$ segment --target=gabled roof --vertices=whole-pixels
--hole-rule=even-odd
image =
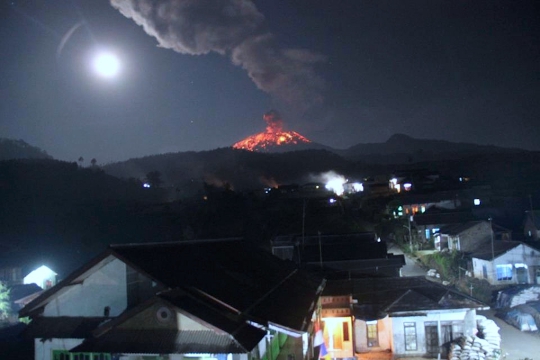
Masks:
[[[487,221],[468,221],[470,222],[459,223],[448,225],[441,227],[439,231],[438,232],[439,234],[452,235],[457,235],[461,234],[461,233]]]
[[[171,290],[157,296],[127,311],[108,322],[102,324],[92,332],[92,336],[87,336],[85,342],[70,351],[75,352],[141,353],[153,354],[174,353],[246,353],[252,350],[265,337],[266,332],[247,323],[245,317],[232,311],[216,302],[208,304],[199,294],[190,294],[177,290]],[[152,317],[148,318],[148,310],[164,307],[171,309],[192,319],[207,328],[206,330],[179,330],[176,326],[176,320],[170,325],[156,323]],[[141,327],[140,320],[145,322]]]
[[[428,280],[423,277],[400,277],[398,278],[369,278],[337,281],[336,284],[329,280],[329,284],[325,289],[322,296],[330,296],[333,291],[338,295],[347,290],[351,291],[353,299],[357,301],[352,308],[357,319],[372,320],[383,318],[387,316],[402,316],[406,314],[425,314],[430,311],[456,309],[486,308],[486,305],[468,296]]]
[[[493,241],[493,252],[491,247],[491,243],[480,247],[470,254],[470,257],[490,261],[499,257],[505,254],[509,251],[521,245],[526,246],[531,249],[537,250],[528,245],[521,242],[515,241]]]
[[[110,246],[107,251],[70,275],[56,286],[45,292],[20,311],[20,316],[33,315],[46,305],[48,301],[62,293],[71,285],[79,283],[106,264],[116,258],[168,289],[178,289],[191,294],[199,294],[201,299],[210,303],[218,302],[232,310],[265,326],[276,324],[298,332],[306,331],[318,296],[324,284],[322,279],[315,279],[296,269],[293,265],[238,239],[220,239],[216,240]]]

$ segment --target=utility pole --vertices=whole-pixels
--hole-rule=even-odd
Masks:
[[[494,239],[493,228],[492,219],[493,218],[489,217],[490,227],[491,238],[491,242],[492,260],[492,267],[494,267],[494,258],[495,260],[494,251]]]
[[[413,251],[412,237],[411,226],[411,221],[412,215],[410,216],[408,216],[408,226],[409,238],[410,248],[411,254]]]
[[[322,232],[318,231],[319,248],[320,256],[320,264],[321,270],[323,267],[322,250],[321,239],[321,233]]]

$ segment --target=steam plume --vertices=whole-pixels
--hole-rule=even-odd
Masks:
[[[137,24],[142,26],[146,33],[156,38],[161,47],[172,49],[182,54],[199,55],[215,52],[229,57],[234,64],[243,68],[258,88],[285,102],[296,105],[300,110],[305,110],[310,106],[322,101],[321,92],[324,82],[314,71],[315,64],[324,60],[323,56],[306,50],[296,49],[282,49],[278,46],[274,37],[267,29],[264,17],[250,0],[111,0],[111,4],[125,16],[134,20]]]

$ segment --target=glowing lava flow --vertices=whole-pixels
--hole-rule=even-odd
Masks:
[[[242,149],[252,151],[263,151],[275,146],[288,145],[296,145],[300,143],[310,143],[311,141],[298,133],[294,131],[283,131],[283,122],[278,113],[273,110],[263,115],[263,118],[267,124],[266,130],[267,131],[252,135],[234,144],[232,147],[236,149]]]

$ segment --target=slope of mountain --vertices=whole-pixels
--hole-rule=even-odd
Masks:
[[[21,159],[51,159],[53,158],[44,151],[38,148],[30,145],[22,140],[17,140],[4,138],[0,138],[0,160]]]
[[[350,159],[364,161],[370,163],[394,164],[427,161],[436,161],[461,158],[465,156],[469,156],[485,154],[508,153],[516,153],[524,150],[512,148],[505,148],[489,145],[481,145],[469,143],[454,142],[439,140],[416,139],[403,134],[395,134],[383,143],[376,143],[358,144],[342,151],[336,151],[340,154]]]
[[[103,167],[106,172],[114,176],[125,178],[133,177],[142,180],[150,171],[157,171],[161,173],[164,184],[177,187],[180,193],[191,193],[201,190],[204,183],[216,186],[223,186],[227,184],[235,190],[247,190],[280,184],[310,182],[309,175],[332,170],[340,171],[350,166],[349,162],[337,154],[323,150],[292,151],[285,153],[265,153],[227,148],[223,148],[209,151],[174,153],[144,157],[107,165]]]

